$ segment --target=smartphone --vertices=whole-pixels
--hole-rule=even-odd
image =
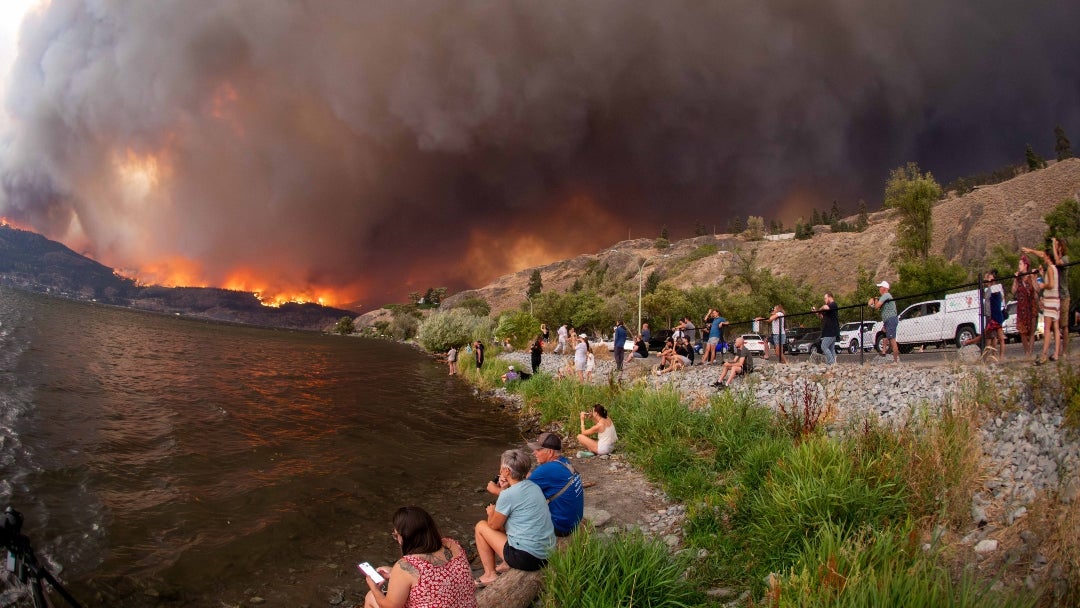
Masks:
[[[358,568],[373,580],[376,585],[380,585],[385,581],[384,577],[377,572],[368,562],[363,562],[358,564]]]

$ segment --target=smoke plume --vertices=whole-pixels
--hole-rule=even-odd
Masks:
[[[850,213],[860,197],[877,206],[888,170],[913,159],[943,180],[1022,161],[1025,143],[1052,157],[1054,125],[1080,139],[1080,3],[1055,1],[941,0],[570,1],[414,0],[221,0],[213,2],[101,0],[55,0],[25,19],[5,105],[13,123],[0,140],[0,214],[147,281],[215,285],[379,304],[433,286],[466,287],[518,268],[604,247],[623,237],[656,236],[664,223],[676,238],[753,213],[791,223],[814,204],[824,211],[835,198]]]

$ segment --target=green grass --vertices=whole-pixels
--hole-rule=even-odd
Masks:
[[[969,406],[951,403],[914,417],[896,429],[868,420],[854,423],[839,438],[826,436],[822,428],[794,439],[781,419],[743,394],[726,392],[712,398],[707,407],[691,410],[673,389],[642,386],[582,385],[572,380],[561,381],[542,374],[513,387],[544,422],[561,421],[569,436],[577,433],[579,412],[598,402],[606,406],[620,433],[618,450],[686,507],[685,552],[675,557],[663,546],[634,537],[603,538],[595,534],[576,535],[568,550],[552,560],[552,573],[543,596],[544,605],[610,606],[699,605],[701,597],[668,592],[672,603],[652,603],[642,584],[666,589],[685,574],[690,585],[702,590],[715,587],[753,591],[757,599],[768,595],[776,606],[875,605],[1022,606],[1010,598],[987,592],[984,584],[969,579],[953,580],[932,553],[911,546],[917,531],[944,521],[962,521],[971,486],[976,479],[979,453],[975,417]],[[778,573],[771,588],[765,582],[770,573]]]
[[[701,596],[683,576],[686,565],[683,560],[673,557],[662,542],[646,539],[641,533],[629,533],[612,537],[597,534],[583,528],[573,535],[566,547],[550,558],[545,577],[542,606],[550,608],[573,606],[581,608],[614,608],[624,606],[634,606],[664,608],[684,608],[701,605]]]

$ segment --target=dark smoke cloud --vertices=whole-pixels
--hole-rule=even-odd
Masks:
[[[1061,124],[1080,145],[1080,2],[955,0],[834,0],[513,2],[486,1],[224,0],[211,2],[57,1],[26,20],[6,105],[16,124],[0,143],[0,214],[72,243],[110,265],[134,269],[180,257],[198,261],[203,281],[219,285],[240,268],[283,286],[347,285],[374,304],[426,286],[475,284],[529,256],[506,253],[527,234],[537,256],[593,251],[627,234],[654,236],[665,223],[676,237],[688,235],[695,222],[722,227],[732,216],[798,211],[836,199],[850,212],[860,197],[875,205],[889,169],[914,159],[944,180],[1020,161],[1026,142],[1052,157],[1054,124]],[[118,167],[151,157],[158,159],[156,182],[125,181]],[[490,260],[483,269],[462,260]]]

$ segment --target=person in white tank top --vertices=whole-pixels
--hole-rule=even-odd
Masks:
[[[590,412],[581,412],[580,416],[581,432],[577,437],[578,442],[593,454],[603,455],[611,453],[617,440],[617,435],[614,424],[608,416],[606,409],[601,404],[595,404]],[[590,416],[594,423],[590,428],[586,428],[586,416]],[[592,434],[597,434],[597,439],[590,438]]]

